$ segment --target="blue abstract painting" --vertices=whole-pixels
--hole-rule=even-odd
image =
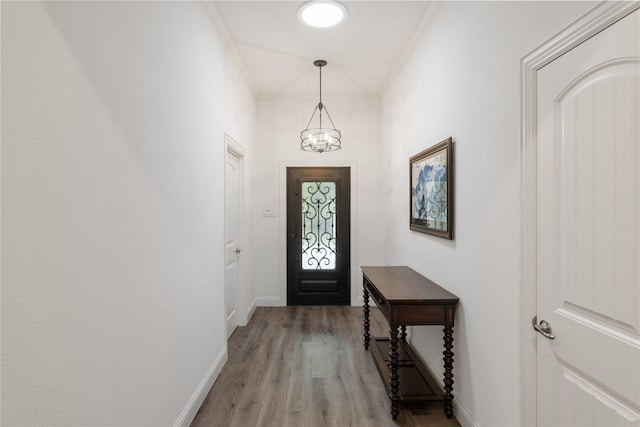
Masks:
[[[411,163],[411,210],[412,224],[420,226],[425,228],[444,232],[448,232],[448,216],[447,165],[448,161],[447,157],[448,151],[444,148]]]

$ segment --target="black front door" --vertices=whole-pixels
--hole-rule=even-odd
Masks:
[[[350,305],[350,168],[312,167],[287,167],[287,305]]]

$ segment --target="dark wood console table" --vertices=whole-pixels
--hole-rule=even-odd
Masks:
[[[364,347],[368,350],[370,342],[369,297],[373,299],[387,320],[390,328],[390,338],[373,338],[372,355],[391,399],[391,415],[394,420],[399,416],[399,402],[420,401],[444,401],[444,410],[448,419],[453,415],[452,399],[453,383],[453,331],[455,311],[459,298],[413,270],[405,266],[361,267],[363,274],[364,304]],[[444,325],[444,391],[418,359],[406,340],[406,327],[416,325]],[[387,347],[389,354],[384,354]]]

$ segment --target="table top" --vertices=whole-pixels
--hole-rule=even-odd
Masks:
[[[360,268],[364,275],[375,287],[382,295],[389,304],[455,304],[459,301],[458,297],[412,269],[406,266],[361,266]]]

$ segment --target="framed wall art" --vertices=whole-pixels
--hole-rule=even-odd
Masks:
[[[410,170],[410,229],[416,231],[448,239],[453,241],[453,155],[452,138],[450,137],[427,149],[411,157],[409,162]]]

